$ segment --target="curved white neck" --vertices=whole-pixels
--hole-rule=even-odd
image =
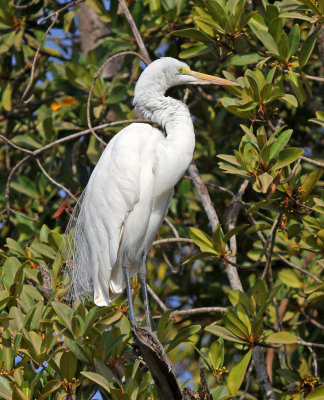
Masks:
[[[134,106],[142,113],[144,117],[158,124],[165,130],[166,136],[163,146],[159,148],[159,154],[157,162],[159,165],[156,171],[163,171],[159,181],[159,188],[162,192],[169,189],[175,185],[188,167],[192,159],[195,143],[194,128],[188,107],[183,102],[164,95],[166,88],[163,88],[156,82],[150,85],[139,85],[139,81],[135,89]]]

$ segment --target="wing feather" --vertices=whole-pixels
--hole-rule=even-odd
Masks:
[[[123,291],[124,287],[123,277],[120,270],[113,274],[115,278],[111,283],[112,271],[117,261],[124,225],[127,218],[140,198],[140,183],[141,163],[139,159],[142,149],[152,141],[152,127],[145,124],[132,124],[117,134],[109,143],[102,155],[90,178],[89,182],[74,211],[68,226],[67,235],[71,231],[65,251],[71,278],[71,294],[74,299],[84,300],[93,296],[97,305],[107,305]]]

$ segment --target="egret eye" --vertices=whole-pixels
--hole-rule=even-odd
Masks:
[[[184,68],[183,67],[179,67],[178,70],[179,73],[183,73],[184,72]]]

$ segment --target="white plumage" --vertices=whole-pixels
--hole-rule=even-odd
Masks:
[[[194,72],[184,63],[172,58],[163,58],[152,63],[142,73],[135,87],[134,105],[145,117],[157,123],[162,129],[155,128],[148,124],[132,124],[120,131],[109,143],[102,155],[91,176],[88,184],[72,216],[68,229],[74,228],[70,250],[72,295],[81,300],[93,295],[95,304],[102,306],[108,305],[122,293],[125,287],[125,275],[122,267],[128,267],[130,277],[137,273],[141,264],[145,262],[147,253],[168,210],[174,187],[184,173],[192,159],[195,141],[192,120],[187,106],[180,101],[165,96],[166,90],[170,87],[181,84],[235,84],[225,80]]]

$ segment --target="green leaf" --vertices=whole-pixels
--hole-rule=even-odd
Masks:
[[[186,28],[188,29],[184,29],[176,31],[170,33],[169,36],[176,36],[183,37],[196,40],[196,41],[207,42],[213,43],[213,42],[212,38],[207,35],[203,32],[197,29],[191,28]]]
[[[295,93],[300,104],[302,105],[306,99],[306,96],[303,87],[302,83],[299,77],[291,70],[290,72],[289,70],[288,78],[291,85]]]
[[[212,49],[207,45],[203,43],[199,43],[195,44],[188,43],[189,46],[182,45],[181,47],[181,51],[179,54],[179,58],[184,59],[192,58],[195,57],[209,53]]]
[[[216,227],[214,233],[213,231],[212,240],[213,246],[218,254],[220,254],[224,253],[225,249],[225,244],[223,240],[222,241],[223,234],[222,236],[221,227],[219,223]]]
[[[37,256],[36,257],[40,255],[43,256],[44,256],[53,260],[55,260],[56,256],[56,252],[49,246],[43,243],[38,243],[34,242],[31,246],[30,249],[33,254]]]
[[[286,94],[284,95],[280,95],[279,100],[296,108],[298,107],[298,103],[296,97],[290,94]]]
[[[30,400],[30,399],[21,389],[16,386],[14,386],[13,390],[13,394],[12,399],[15,400]]]
[[[247,368],[250,362],[251,358],[252,351],[248,351],[239,362],[239,363],[234,366],[231,370],[229,375],[227,384],[230,394],[235,395],[238,391],[241,386],[245,376]]]
[[[237,317],[232,309],[229,309],[227,313],[222,317],[225,327],[238,337],[243,339],[247,339],[249,336],[248,328],[242,323],[238,317]]]
[[[6,400],[12,400],[12,390],[10,386],[9,381],[2,376],[0,376],[0,395],[1,399]]]
[[[281,269],[279,272],[278,276],[281,282],[282,282],[288,286],[289,287],[301,289],[303,285],[303,283],[300,279],[295,271],[291,269]]]
[[[11,84],[12,83],[8,82],[3,92],[2,97],[2,101],[3,107],[6,111],[10,111],[12,107],[12,98],[11,100],[12,93],[12,89]]]
[[[295,55],[296,52],[299,46],[300,40],[300,29],[298,24],[295,24],[291,30],[288,36],[289,42],[289,48],[290,46],[288,57],[289,58]]]
[[[317,40],[321,31],[321,27],[319,27],[313,31],[308,37],[304,43],[301,49],[299,57],[299,63],[301,67],[305,66],[307,64],[315,46]]]
[[[288,332],[276,332],[267,336],[264,340],[266,343],[283,344],[290,344],[297,343],[297,338],[292,334]]]
[[[67,351],[62,354],[60,361],[60,370],[61,374],[64,378],[68,380],[72,380],[75,376],[77,369],[77,359],[73,352],[71,351]]]
[[[284,148],[289,141],[293,131],[292,129],[288,129],[290,130],[286,130],[280,134],[278,138],[271,144],[269,156],[269,161],[270,161],[277,158],[279,154]]]
[[[306,178],[303,182],[302,184],[303,192],[301,192],[301,196],[300,199],[302,200],[307,199],[307,198],[315,187],[317,183],[320,179],[323,171],[321,169],[317,169],[308,174]]]
[[[235,55],[231,57],[228,61],[228,64],[235,66],[243,66],[248,65],[255,64],[261,60],[262,60],[265,58],[258,53],[253,53],[255,52],[247,54],[241,55]]]
[[[239,303],[243,305],[251,315],[253,315],[255,311],[255,310],[248,295],[245,293],[241,291],[237,290],[230,290],[228,294],[228,296],[229,300],[234,307]]]
[[[2,333],[2,352],[3,358],[5,365],[6,371],[10,371],[13,366],[14,357],[11,340],[11,335],[8,329],[5,329]]]
[[[225,26],[228,18],[228,14],[226,9],[223,4],[222,1],[212,0],[207,0],[205,3],[207,7],[207,8],[214,20],[218,22],[221,26]]]
[[[322,385],[320,386],[314,390],[309,394],[307,395],[306,400],[322,400],[324,397],[324,385]]]
[[[217,155],[217,157],[230,163],[237,166],[241,166],[240,165],[235,156],[231,155],[223,154],[219,154],[221,155]]]
[[[272,170],[276,170],[288,165],[295,161],[303,154],[304,150],[299,148],[293,147],[292,148],[288,148],[281,151],[279,155],[278,161],[272,168]]]
[[[271,35],[266,29],[256,22],[255,18],[252,17],[248,24],[255,35],[263,44],[267,49],[268,51],[274,55],[279,55],[279,53],[277,45],[274,39]]]
[[[43,389],[41,396],[38,397],[38,400],[44,400],[48,399],[50,394],[55,392],[56,391],[62,386],[62,382],[58,380],[51,380],[46,383]]]
[[[209,359],[214,370],[218,369],[218,368],[222,367],[224,360],[224,347],[223,342],[221,337],[218,341],[213,342],[210,348],[208,353]]]
[[[91,372],[81,371],[81,374],[87,378],[98,384],[103,388],[104,388],[109,394],[114,385],[105,378],[99,374],[97,373]]]
[[[41,147],[43,145],[31,136],[26,134],[27,135],[18,135],[16,136],[12,139],[13,143],[17,144],[17,145],[33,149],[37,149]]]
[[[68,306],[64,304],[59,302],[53,301],[51,304],[51,306],[59,318],[61,323],[71,332],[71,322],[73,310]]]
[[[163,340],[165,336],[166,330],[167,324],[168,326],[170,316],[173,310],[169,310],[163,314],[158,324],[157,335],[160,341],[164,341]]]
[[[202,231],[200,229],[191,227],[190,229],[189,227],[189,234],[191,238],[194,242],[200,249],[203,252],[208,252],[216,254],[219,254],[215,251],[211,237]]]
[[[226,243],[230,240],[231,237],[235,235],[248,226],[250,226],[247,224],[244,224],[237,226],[233,229],[229,231],[223,236],[222,240],[225,244]]]
[[[205,330],[206,331],[210,333],[223,338],[224,339],[234,342],[242,344],[246,344],[246,342],[247,341],[243,340],[232,333],[231,331],[224,327],[217,325],[213,324],[206,327]]]
[[[200,325],[193,325],[188,327],[181,329],[174,339],[172,340],[167,349],[167,352],[169,352],[177,346],[182,343],[188,341],[189,338],[195,334],[200,331],[201,327]]]

